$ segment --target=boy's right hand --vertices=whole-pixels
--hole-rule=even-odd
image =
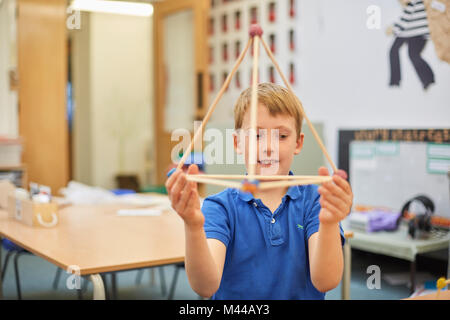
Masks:
[[[203,227],[204,221],[204,216],[200,209],[200,203],[197,188],[197,182],[187,181],[185,173],[180,169],[175,170],[167,180],[165,184],[172,207],[184,221],[188,227]],[[190,174],[197,174],[199,170],[197,166],[194,164],[189,166],[187,173]]]

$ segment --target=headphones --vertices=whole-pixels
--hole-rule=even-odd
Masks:
[[[397,221],[397,226],[400,222],[401,218],[405,217],[406,213],[407,213],[412,202],[417,201],[421,202],[424,206],[426,208],[426,212],[423,214],[417,215],[409,221],[408,228],[408,234],[413,238],[420,238],[421,235],[426,236],[430,232],[432,227],[431,222],[431,217],[435,209],[435,205],[431,199],[424,195],[418,195],[405,203],[401,210],[401,214]]]

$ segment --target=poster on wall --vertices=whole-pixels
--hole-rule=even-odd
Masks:
[[[388,28],[387,34],[393,36],[394,40],[390,49],[389,55],[390,69],[390,79],[389,86],[393,87],[400,86],[402,76],[401,73],[399,50],[406,45],[408,49],[408,56],[416,72],[424,90],[427,90],[435,81],[434,74],[432,68],[422,55],[423,50],[430,39],[433,42],[437,56],[443,61],[450,63],[450,19],[448,18],[450,14],[450,0],[399,0],[403,8],[403,11],[393,26]]]

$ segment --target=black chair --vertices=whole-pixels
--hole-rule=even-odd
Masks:
[[[173,300],[174,295],[178,278],[179,273],[180,269],[184,269],[185,268],[185,264],[183,263],[179,263],[181,264],[176,264],[175,267],[174,275],[173,277],[171,286],[168,297],[168,300]]]
[[[180,270],[185,268],[185,264],[184,263],[180,263],[175,265],[175,269],[174,274],[172,281],[171,286],[168,297],[168,300],[173,300],[174,295],[178,278],[178,277]],[[199,295],[198,294],[198,299],[201,300],[205,299]]]
[[[16,287],[18,298],[20,301],[22,298],[21,292],[20,279],[18,265],[18,261],[21,255],[28,255],[32,254],[32,253],[21,247],[17,245],[11,241],[7,239],[2,239],[2,246],[7,252],[4,264],[2,270],[1,279],[2,277],[2,283],[5,276],[9,261],[10,258],[14,256],[14,268]]]
[[[1,278],[3,282],[9,262],[10,258],[14,257],[14,270],[16,286],[18,300],[22,300],[19,267],[19,258],[24,255],[32,255],[34,254],[21,247],[17,245],[13,242],[7,239],[2,239],[2,244],[3,248],[7,251],[4,264],[2,270]],[[56,277],[59,281],[60,273],[62,269],[58,268],[53,285],[56,290],[57,282]],[[81,298],[81,291],[78,291],[78,297]]]
[[[163,269],[164,267],[160,266],[162,267],[157,267],[159,270],[161,284],[161,288],[162,294],[164,297],[166,294],[166,285],[164,269]],[[145,269],[140,269],[137,274],[136,277],[135,281],[136,285],[138,285],[140,284],[142,279],[143,273]]]

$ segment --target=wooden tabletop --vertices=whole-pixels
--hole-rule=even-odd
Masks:
[[[450,300],[450,290],[444,290],[440,292],[439,296],[436,295],[436,293],[427,294],[422,296],[418,296],[411,298],[403,299],[406,300]]]
[[[0,236],[9,239],[37,255],[66,270],[71,264],[79,267],[81,275],[92,274],[184,262],[184,228],[182,220],[172,211],[167,210],[159,216],[120,216],[116,214],[118,209],[133,207],[124,205],[75,205],[59,210],[60,218],[58,225],[53,228],[30,227],[7,217],[6,211],[0,210]]]

